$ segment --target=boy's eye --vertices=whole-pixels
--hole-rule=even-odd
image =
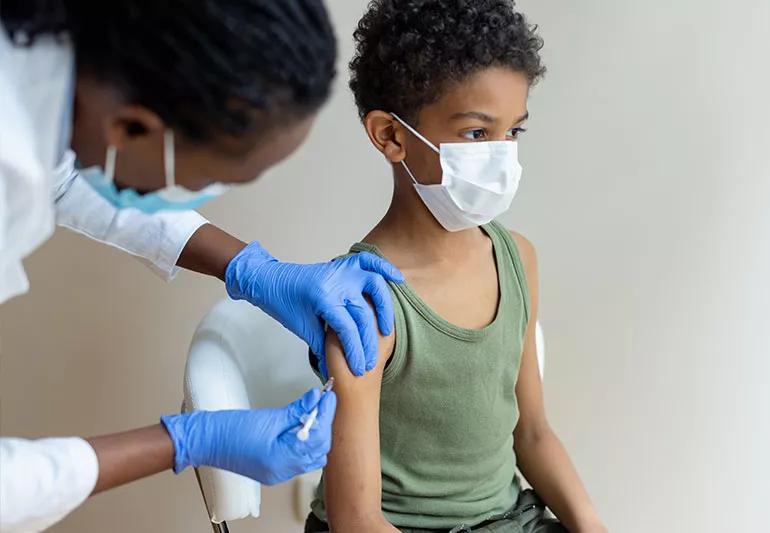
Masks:
[[[469,130],[461,134],[463,137],[469,140],[480,140],[486,138],[486,133],[484,129],[479,128],[475,129]]]
[[[487,135],[487,131],[481,128],[477,128],[462,133],[462,136],[466,139],[472,141],[477,141],[486,139]],[[514,127],[507,130],[506,134],[506,138],[513,140],[517,139],[520,134],[528,131],[524,128],[520,127]]]

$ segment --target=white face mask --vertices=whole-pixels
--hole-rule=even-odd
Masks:
[[[405,161],[401,162],[412,179],[419,196],[436,219],[446,230],[453,232],[480,226],[489,222],[508,210],[517,191],[522,172],[518,159],[517,141],[499,141],[456,143],[443,143],[438,148],[396,115],[391,115],[419,139],[439,154],[442,171],[442,184],[426,185],[418,183]]]

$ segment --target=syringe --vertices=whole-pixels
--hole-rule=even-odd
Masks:
[[[297,438],[301,441],[307,441],[309,437],[309,433],[310,429],[317,419],[318,413],[318,407],[316,406],[307,417],[299,431],[297,433]],[[331,377],[324,386],[322,390],[322,395],[332,390],[334,382],[334,377]]]

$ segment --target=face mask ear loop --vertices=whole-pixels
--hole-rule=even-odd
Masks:
[[[114,181],[115,167],[116,165],[117,149],[114,145],[109,145],[106,151],[104,176],[107,183],[110,183]]]
[[[171,188],[175,186],[175,151],[173,130],[167,128],[164,132],[164,165],[166,185],[167,188]]]
[[[437,153],[440,153],[440,151],[437,147],[421,134],[404,121],[397,115],[395,113],[391,113],[391,115],[414,135],[428,146]]]
[[[413,181],[415,185],[419,185],[419,183],[415,178],[413,174],[403,159],[401,162],[400,162]]]

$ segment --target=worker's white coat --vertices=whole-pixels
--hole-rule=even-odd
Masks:
[[[0,303],[27,291],[29,285],[21,261],[50,236],[56,223],[127,252],[143,260],[156,272],[169,280],[175,274],[178,257],[190,237],[206,220],[196,212],[169,212],[149,216],[134,209],[118,210],[96,193],[78,174],[74,167],[75,155],[68,150],[71,131],[75,82],[73,53],[68,43],[50,38],[37,39],[32,47],[14,47],[0,26]],[[92,491],[98,475],[98,465],[94,451],[86,441],[76,438],[33,440],[2,438],[0,442],[0,531],[11,533],[42,530],[59,520],[84,501]]]

